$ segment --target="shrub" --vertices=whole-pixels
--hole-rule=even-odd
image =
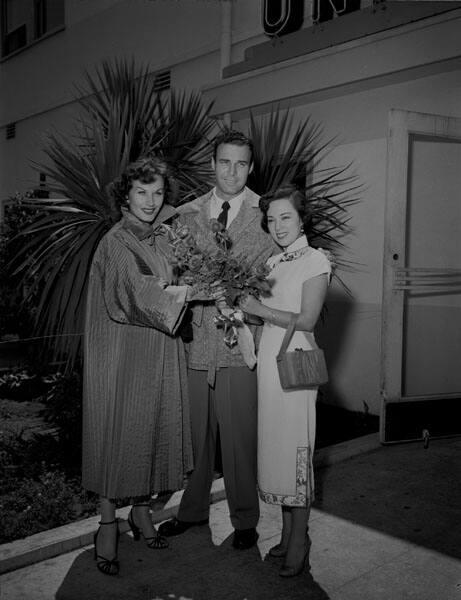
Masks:
[[[29,336],[32,330],[33,317],[35,310],[35,296],[30,296],[27,304],[23,302],[25,291],[19,277],[11,274],[9,265],[24,242],[16,237],[23,229],[31,224],[38,214],[38,209],[27,204],[33,196],[33,192],[27,192],[23,194],[18,193],[13,197],[8,199],[5,204],[4,216],[0,229],[0,336],[13,333],[18,334],[22,337]]]
[[[9,492],[17,482],[17,478],[27,478],[37,479],[42,472],[45,464],[49,471],[61,469],[60,458],[60,447],[59,442],[53,434],[39,434],[27,435],[26,429],[18,432],[4,433],[0,439],[0,478],[2,483],[1,488],[3,493]]]
[[[0,497],[0,512],[1,516],[0,543],[4,543],[21,538],[68,523],[78,518],[82,518],[95,513],[96,509],[95,498],[81,489],[79,481],[66,479],[65,474],[59,471],[48,471],[44,464],[42,471],[37,479],[28,478],[16,480],[15,484],[9,492]]]
[[[22,368],[15,368],[13,370],[0,374],[0,398],[4,398],[17,401],[29,401],[39,397],[46,391],[48,384],[45,382],[43,377],[30,373],[28,369]]]
[[[61,470],[69,477],[76,477],[80,475],[81,467],[81,445],[82,379],[79,373],[74,372],[67,375],[55,374],[34,378],[42,382],[46,392],[40,399],[44,407],[40,412],[50,430],[32,434],[26,429],[15,431],[3,431],[0,437],[0,477],[4,480],[2,487],[7,486],[8,477],[26,477],[36,478],[42,469],[42,463],[46,464],[48,471]],[[6,386],[9,382],[18,383],[11,388],[21,390],[21,382],[30,381],[33,377],[23,378],[18,375],[10,373],[4,376]]]
[[[60,466],[70,475],[79,475],[81,470],[82,432],[82,375],[78,372],[72,372],[57,379],[43,400],[45,406],[42,415],[47,423],[54,429],[58,444]]]

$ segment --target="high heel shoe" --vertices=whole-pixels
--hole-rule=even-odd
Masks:
[[[278,572],[281,577],[293,577],[301,574],[305,570],[309,571],[310,569],[309,558],[311,543],[310,537],[307,537],[305,543],[304,550],[304,554],[301,560],[297,565],[293,566],[284,563]]]
[[[279,571],[279,575],[282,577],[293,577],[301,574],[305,569],[310,570],[309,559],[309,550],[304,555],[301,561],[298,565],[294,566],[290,566],[286,564],[283,564]]]
[[[119,539],[119,532],[117,518],[112,521],[108,522],[104,522],[100,521],[98,531],[94,535],[94,558],[97,562],[97,567],[100,572],[106,575],[117,575],[119,572],[119,562],[117,558],[118,547]],[[97,539],[102,525],[112,525],[115,523],[116,525],[116,540],[115,557],[112,559],[108,559],[98,554],[97,549]]]
[[[151,549],[165,549],[169,547],[169,544],[165,537],[162,536],[154,529],[156,535],[149,537],[145,537],[141,529],[134,523],[133,514],[133,507],[132,508],[128,516],[127,522],[131,529],[134,541],[139,541],[141,534],[144,538],[147,546]],[[137,504],[133,506],[148,506],[149,504]]]
[[[279,543],[269,549],[268,554],[270,556],[274,558],[281,558],[286,556],[287,552],[287,548],[281,545],[283,544]]]

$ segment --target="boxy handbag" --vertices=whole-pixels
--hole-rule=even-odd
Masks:
[[[281,385],[284,390],[298,390],[314,388],[326,383],[328,380],[328,374],[323,350],[317,347],[313,334],[304,331],[306,337],[310,337],[310,341],[313,348],[308,350],[298,349],[288,352],[287,349],[294,333],[297,319],[297,315],[294,315],[291,319],[285,334],[278,354],[276,358]]]

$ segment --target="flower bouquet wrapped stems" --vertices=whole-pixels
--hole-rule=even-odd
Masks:
[[[252,294],[256,297],[268,296],[271,292],[271,285],[267,278],[270,269],[265,265],[252,266],[248,264],[244,257],[235,255],[232,250],[232,241],[222,224],[213,218],[210,222],[210,228],[213,233],[216,244],[216,248],[209,250],[199,248],[188,227],[179,223],[173,226],[171,233],[171,243],[174,254],[175,271],[179,282],[192,286],[212,298],[216,296],[216,288],[222,292],[222,297],[217,303],[218,313],[215,318],[216,325],[223,328],[225,343],[230,347],[236,346],[245,329],[245,335],[251,334],[245,324],[244,314],[238,306],[239,297],[246,294]]]

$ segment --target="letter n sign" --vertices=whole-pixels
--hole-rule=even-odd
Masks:
[[[336,16],[348,13],[360,9],[360,0],[313,0],[312,17],[312,21],[315,23],[323,22],[331,19]]]
[[[304,9],[304,0],[263,0],[263,12],[262,17],[264,32],[269,36],[279,36],[293,32],[299,29],[303,25]]]

